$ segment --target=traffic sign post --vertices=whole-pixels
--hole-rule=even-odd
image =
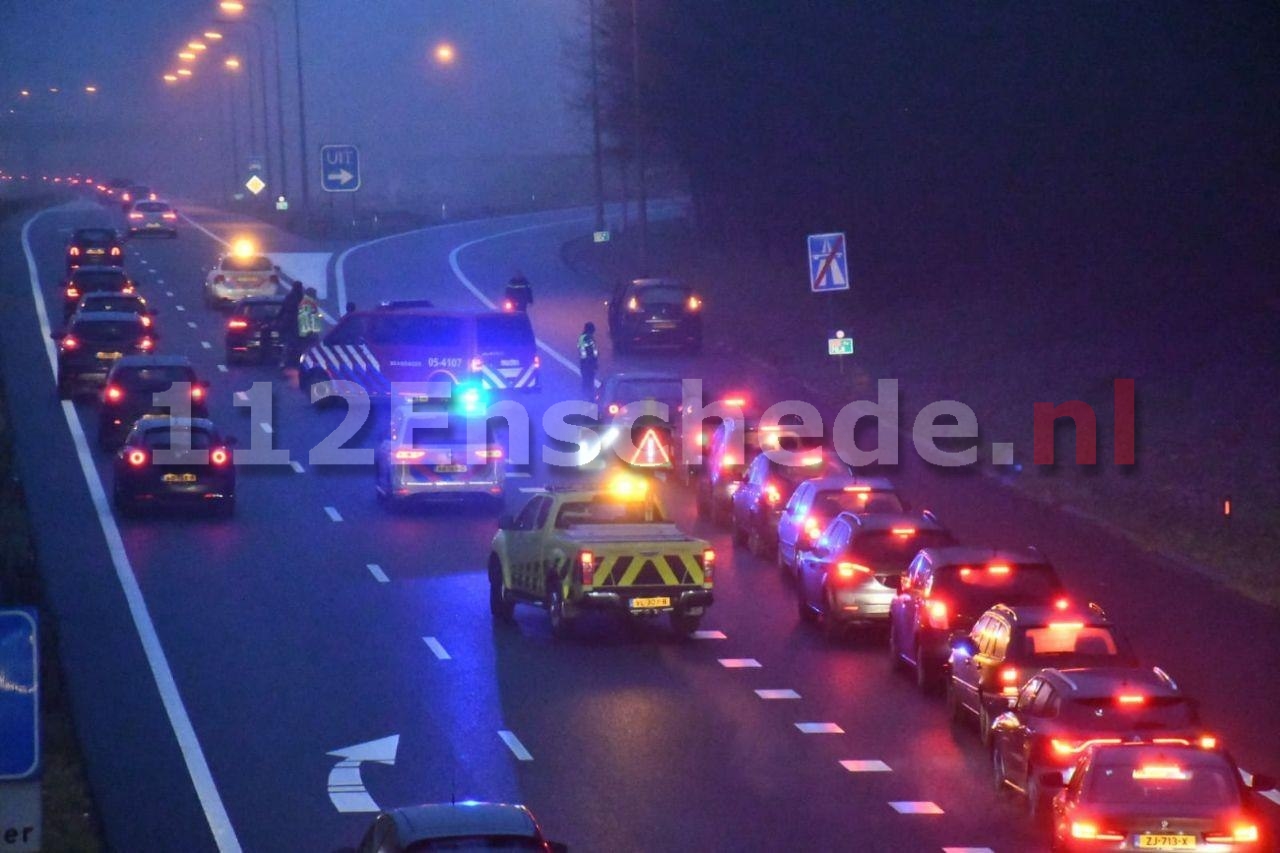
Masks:
[[[321,168],[321,188],[327,192],[353,192],[359,189],[362,183],[359,150],[355,145],[345,144],[331,144],[321,146],[320,164]]]
[[[843,233],[810,234],[807,239],[808,246],[810,285],[812,292],[846,291],[850,288],[849,280],[845,237]]]
[[[41,848],[40,747],[39,714],[39,663],[36,611],[28,608],[0,609],[0,848],[7,850],[35,851]]]
[[[854,339],[847,336],[844,330],[835,330],[828,335],[828,355],[839,358],[840,370],[843,374],[844,356],[854,355]]]

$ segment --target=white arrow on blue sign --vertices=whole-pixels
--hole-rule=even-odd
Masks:
[[[850,288],[848,270],[845,235],[841,233],[808,235],[808,249],[811,292],[847,291]]]
[[[321,185],[323,190],[329,192],[354,192],[360,188],[361,180],[359,149],[354,145],[344,144],[321,145]]]
[[[0,781],[30,779],[39,769],[39,673],[36,614],[31,608],[0,610]]]

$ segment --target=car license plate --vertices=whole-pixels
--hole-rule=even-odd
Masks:
[[[185,473],[181,474],[173,473],[167,473],[162,476],[162,481],[166,483],[193,483],[197,482],[197,475],[193,473]]]
[[[630,603],[632,609],[650,609],[667,608],[671,606],[671,599],[668,597],[644,597],[642,598],[633,598]]]
[[[119,352],[107,352],[101,351],[96,353],[96,358],[103,360],[115,360],[121,358],[122,354]]]
[[[96,255],[104,254],[106,250],[102,249],[96,249],[90,248],[92,249],[87,249],[87,254]]]
[[[1138,849],[1160,850],[1170,850],[1191,849],[1195,848],[1197,843],[1196,836],[1187,834],[1146,833],[1138,835]]]
[[[447,465],[436,465],[433,469],[438,473],[461,473],[467,471],[467,466],[459,464],[451,464]]]

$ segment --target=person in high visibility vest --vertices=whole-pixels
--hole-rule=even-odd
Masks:
[[[304,296],[298,306],[297,321],[297,328],[299,343],[297,352],[292,360],[295,366],[301,355],[316,342],[323,328],[322,314],[317,298],[317,291],[312,287],[307,287],[304,292]]]
[[[599,352],[595,338],[595,324],[589,321],[584,324],[583,333],[579,336],[577,344],[584,399],[591,400],[595,398],[595,379],[598,367]]]

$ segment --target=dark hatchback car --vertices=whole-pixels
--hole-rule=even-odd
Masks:
[[[189,359],[183,356],[126,356],[117,361],[110,370],[103,392],[98,425],[98,444],[103,451],[117,448],[138,418],[148,414],[163,414],[178,417],[208,418],[207,400],[209,383],[200,380]],[[162,399],[167,405],[158,404],[156,397],[174,389],[176,384],[184,398]],[[174,411],[177,407],[189,403],[189,411]]]
[[[548,840],[531,812],[525,806],[466,801],[454,804],[427,804],[384,811],[377,816],[358,847],[357,853],[427,853],[431,851],[539,851],[543,853],[566,853],[566,845]]]
[[[782,450],[796,458],[784,460],[796,464],[787,464],[765,452],[757,454],[743,473],[738,487],[732,491],[730,502],[730,517],[734,542],[739,545],[746,544],[753,553],[762,557],[771,557],[776,547],[778,524],[782,512],[801,482],[812,478],[848,473],[849,469],[832,450],[824,448],[821,437],[807,437],[790,434],[770,435],[766,433],[759,442],[767,450]]]
[[[679,348],[694,354],[701,350],[703,335],[702,312],[703,304],[692,288],[670,279],[637,279],[618,285],[607,304],[609,332],[615,351],[624,354],[637,347],[655,346]]]
[[[1129,644],[1105,613],[1094,604],[1084,608],[1035,605],[1015,606],[1000,604],[989,609],[979,618],[969,634],[953,641],[948,667],[947,704],[953,719],[976,718],[984,745],[990,743],[993,720],[1013,706],[1023,685],[1038,671],[1045,668],[1106,667],[1136,668],[1139,663]]]
[[[929,691],[941,684],[953,639],[969,633],[978,617],[994,605],[1067,604],[1060,580],[1043,554],[1035,548],[997,549],[957,546],[948,548],[925,549],[916,556],[891,607],[890,653],[895,663],[911,667],[921,691]]]
[[[110,228],[85,228],[76,230],[68,242],[66,249],[66,266],[68,275],[77,268],[84,266],[122,266],[124,262],[124,245],[117,231]]]
[[[229,517],[235,510],[236,475],[232,448],[236,440],[222,435],[209,420],[148,415],[138,419],[114,458],[113,502],[122,514],[131,515],[143,507],[168,507],[212,510]]]
[[[151,308],[144,297],[136,293],[95,292],[83,295],[76,306],[75,313],[93,313],[100,312],[131,313],[139,316],[144,326],[152,330],[152,337],[158,337],[155,327],[155,318],[158,313],[155,309]]]
[[[80,300],[85,294],[107,292],[130,294],[136,292],[136,286],[121,268],[101,265],[90,266],[85,265],[71,272],[63,285],[63,318],[64,322],[74,312]]]
[[[92,382],[95,387],[103,382],[116,361],[126,356],[150,353],[155,345],[149,331],[137,314],[104,312],[78,314],[64,333],[54,333],[50,336],[58,343],[57,364],[57,390],[60,398],[68,399],[87,382]]]
[[[261,361],[281,357],[284,344],[279,326],[280,312],[284,301],[280,298],[263,296],[243,298],[233,306],[227,324],[225,335],[225,359],[227,364]]]

